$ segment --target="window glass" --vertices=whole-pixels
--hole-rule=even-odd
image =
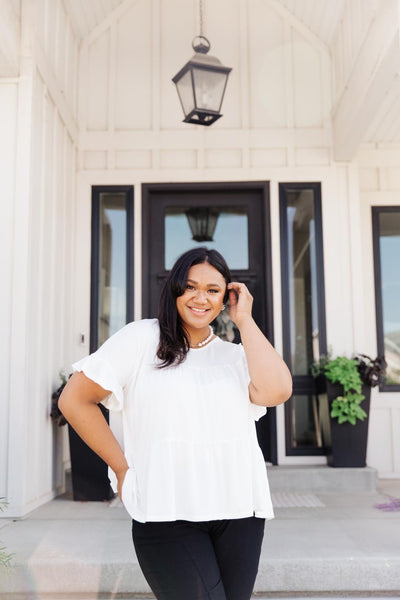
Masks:
[[[315,383],[310,371],[312,363],[319,360],[321,354],[326,354],[325,318],[324,309],[324,289],[320,185],[316,183],[305,184],[281,183],[280,189],[282,279],[283,341],[284,357],[291,369],[293,380],[293,397],[285,404],[286,427],[286,450],[289,455],[326,454],[326,436],[322,434],[320,399],[315,393]]]
[[[126,324],[127,288],[126,282],[127,264],[127,238],[126,234],[127,226],[126,193],[100,193],[99,227],[98,300],[98,313],[97,317],[98,333],[98,345],[100,345],[113,334]]]
[[[306,395],[295,394],[292,398],[289,405],[291,413],[290,424],[291,422],[291,448],[301,447],[322,448],[327,441],[327,430],[329,430],[329,411],[326,396]]]
[[[248,242],[248,217],[246,207],[224,207],[210,206],[206,207],[191,208],[167,207],[165,215],[165,269],[170,270],[178,257],[188,249],[198,246],[206,246],[211,249],[216,249],[223,255],[231,269],[249,269]]]
[[[314,207],[314,190],[298,190],[288,192],[287,211],[287,230],[289,285],[290,348],[292,371],[294,375],[308,375],[310,364],[319,357],[319,334],[318,317],[315,230]]]
[[[387,363],[386,384],[391,385],[400,385],[400,259],[400,210],[379,212],[379,239],[382,309],[383,349]]]

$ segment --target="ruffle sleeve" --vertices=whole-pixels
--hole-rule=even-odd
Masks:
[[[101,402],[107,409],[119,411],[123,410],[124,400],[124,395],[123,388],[111,365],[95,353],[84,358],[76,362],[72,365],[74,371],[81,371],[90,379],[101,386],[106,390],[110,391],[110,394]]]
[[[81,371],[90,379],[111,393],[101,402],[105,407],[114,411],[121,411],[124,406],[124,391],[127,384],[135,374],[149,340],[157,337],[156,319],[148,319],[130,323],[121,329],[104,342],[97,351],[72,364],[74,371]]]
[[[262,417],[266,415],[267,411],[267,407],[258,405],[255,404],[250,401],[250,413],[255,421],[257,421]]]

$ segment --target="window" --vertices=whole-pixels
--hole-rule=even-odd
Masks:
[[[386,382],[381,386],[381,391],[400,391],[400,264],[399,260],[400,252],[400,207],[372,207],[375,280],[376,314],[378,355],[384,355],[387,362]]]
[[[187,250],[196,246],[196,241],[198,246],[206,245],[210,249],[217,249],[224,257],[231,269],[249,269],[248,242],[248,212],[245,206],[217,206],[213,203],[212,207],[194,207],[189,209],[182,207],[166,207],[165,212],[165,270],[171,269],[177,257]]]
[[[92,189],[92,256],[91,279],[91,315],[90,352],[94,351],[107,339],[133,318],[133,188],[125,186],[109,186],[103,187],[97,186]]]
[[[282,269],[282,295],[284,358],[291,370],[293,377],[293,396],[285,406],[286,434],[286,454],[325,454],[322,432],[322,421],[325,408],[320,405],[321,400],[315,395],[315,384],[310,372],[310,365],[326,352],[326,338],[323,263],[321,202],[320,183],[282,183],[280,187],[281,262]]]

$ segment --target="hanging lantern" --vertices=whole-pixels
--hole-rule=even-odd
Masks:
[[[209,126],[222,116],[220,112],[229,74],[232,69],[222,65],[220,61],[215,57],[207,55],[210,48],[210,42],[201,35],[193,40],[192,46],[195,51],[194,55],[175,76],[172,80],[175,83],[185,117],[183,122]]]
[[[192,208],[186,211],[186,215],[188,220],[192,235],[192,240],[199,242],[213,241],[213,237],[219,215],[219,211],[213,208],[205,207],[201,207],[197,208]]]

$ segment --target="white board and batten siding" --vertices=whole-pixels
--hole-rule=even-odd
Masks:
[[[272,248],[276,347],[281,350],[281,312],[278,183],[282,181],[323,181],[324,211],[341,226],[337,206],[331,202],[337,198],[337,172],[331,158],[331,66],[327,48],[303,26],[297,27],[270,3],[262,1],[222,0],[217,3],[207,3],[207,35],[212,42],[211,52],[232,69],[223,106],[223,118],[209,129],[183,124],[180,104],[171,78],[192,54],[191,42],[198,28],[195,3],[165,2],[137,0],[123,5],[82,41],[80,67],[79,119],[81,131],[78,165],[78,221],[82,230],[78,237],[78,251],[81,259],[77,265],[76,310],[77,320],[76,331],[89,332],[89,293],[87,282],[90,263],[90,239],[84,236],[90,225],[90,185],[131,183],[135,189],[135,296],[136,318],[141,317],[141,183],[153,182],[270,180],[271,184]],[[296,457],[290,459],[285,456],[284,442],[283,407],[278,407],[279,463],[325,463],[325,458]],[[338,287],[335,279],[344,277],[335,253],[328,260],[327,272],[333,264],[332,289]],[[346,322],[340,332],[333,325],[331,335],[333,344],[346,344]],[[347,214],[347,194],[341,198],[342,213]],[[350,294],[344,291],[346,309],[351,310]],[[76,351],[83,355],[89,348],[76,345]],[[340,249],[341,263],[346,266],[344,251]],[[332,236],[327,245],[339,242]],[[229,13],[229,28],[224,16]],[[337,309],[328,303],[328,311]],[[178,14],[180,27],[175,27]]]
[[[322,181],[322,195],[327,325],[328,340],[334,352],[376,351],[371,240],[370,205],[398,201],[397,148],[382,149],[389,163],[381,167],[370,164],[363,154],[354,162],[333,162],[332,114],[357,56],[357,39],[364,39],[377,5],[371,0],[361,22],[357,16],[360,2],[344,3],[347,11],[335,32],[326,22],[325,41],[297,18],[297,2],[269,0],[220,0],[206,3],[205,34],[211,41],[211,53],[232,69],[222,110],[224,116],[209,129],[182,123],[183,115],[172,78],[193,53],[190,42],[199,31],[198,3],[179,0],[94,0],[83,20],[77,0],[22,2],[20,78],[0,82],[0,99],[8,117],[5,136],[0,136],[0,166],[7,202],[0,227],[2,252],[8,259],[3,278],[10,292],[1,301],[1,318],[5,334],[1,349],[8,401],[0,404],[0,495],[9,497],[8,515],[20,516],[46,500],[61,486],[64,464],[52,465],[56,443],[64,448],[63,462],[67,462],[67,447],[49,419],[50,397],[58,382],[58,371],[89,350],[91,185],[134,185],[135,195],[135,318],[141,318],[141,184],[155,182],[270,181],[271,205],[274,330],[277,350],[282,349],[282,333],[278,182],[287,181]],[[373,394],[369,464],[378,468],[381,475],[400,477],[400,451],[395,433],[399,419],[398,394]],[[310,457],[285,457],[283,407],[278,407],[278,448],[280,464],[311,463]],[[349,22],[358,22],[353,46],[349,43]],[[79,343],[79,333],[86,333],[85,346]]]
[[[269,180],[271,195],[273,283],[276,347],[281,348],[280,250],[279,246],[278,185],[279,181],[322,181],[327,328],[329,344],[335,352],[349,354],[361,348],[376,353],[376,339],[366,333],[366,322],[371,318],[370,307],[364,293],[363,282],[371,264],[366,264],[363,255],[361,227],[371,228],[363,222],[357,167],[351,164],[332,162],[331,110],[348,79],[358,46],[364,39],[375,10],[374,2],[368,3],[367,11],[356,3],[346,7],[347,12],[334,37],[332,31],[327,31],[337,58],[337,73],[333,72],[328,48],[307,28],[289,18],[275,2],[237,0],[207,4],[207,34],[212,44],[211,52],[232,68],[223,108],[224,117],[209,129],[183,124],[181,109],[171,78],[191,55],[190,43],[198,29],[196,6],[190,3],[136,0],[124,5],[86,37],[82,44],[80,66],[80,108],[81,142],[78,164],[78,221],[88,224],[90,216],[90,186],[94,184],[132,184],[135,188],[135,292],[136,319],[141,317],[141,186],[142,182]],[[87,275],[90,262],[90,245],[80,237],[79,252],[85,259],[78,265],[76,298],[82,299],[86,293],[87,302],[77,303],[77,331],[88,331],[88,300]],[[383,465],[380,451],[372,442],[369,454],[369,464],[376,466],[387,476],[400,476],[398,448],[385,443],[384,451],[392,463]],[[278,407],[278,451],[280,464],[324,462],[323,458],[285,457],[283,407]],[[352,46],[349,41],[349,28],[354,21],[358,22]],[[227,10],[229,14],[229,27],[224,26]],[[181,27],[175,28],[178,14]]]
[[[52,391],[58,386],[58,372],[71,358],[73,312],[74,308],[73,271],[75,247],[76,146],[78,130],[76,124],[78,40],[72,29],[61,0],[24,3],[21,30],[23,54],[20,65],[20,80],[8,90],[10,115],[6,139],[1,136],[0,147],[3,155],[3,141],[7,148],[7,159],[1,159],[2,178],[9,200],[3,212],[1,244],[11,270],[4,279],[9,285],[10,294],[3,295],[1,316],[5,323],[6,338],[5,353],[11,360],[2,362],[8,394],[6,403],[0,403],[2,414],[1,427],[6,429],[1,436],[0,496],[7,497],[9,504],[5,516],[18,516],[41,504],[63,486],[63,469],[60,461],[54,466],[54,456],[61,454],[62,440],[56,433],[49,417]],[[4,97],[4,86],[0,83],[0,94]],[[15,140],[15,152],[12,146],[10,140]]]
[[[361,227],[364,234],[362,240],[362,252],[364,259],[363,293],[365,298],[365,328],[367,346],[372,349],[376,348],[375,325],[374,268],[373,261],[371,206],[400,206],[400,144],[381,144],[365,143],[359,150],[357,158],[361,206]],[[371,398],[371,414],[369,432],[369,442],[368,457],[379,471],[381,477],[400,477],[400,394],[390,392],[380,393],[374,389]]]

